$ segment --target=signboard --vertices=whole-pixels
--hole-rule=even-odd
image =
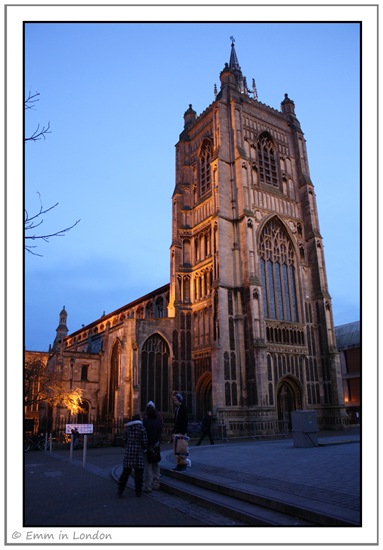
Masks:
[[[70,435],[72,433],[72,429],[73,429],[77,428],[80,435],[81,434],[92,434],[93,432],[93,424],[66,424],[66,429],[65,433]]]
[[[202,430],[202,422],[198,421],[190,421],[188,422],[187,433],[191,433],[195,434],[201,432]]]

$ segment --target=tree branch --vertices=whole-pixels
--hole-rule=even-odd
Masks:
[[[40,193],[36,193],[39,195],[40,204],[40,208],[38,213],[30,217],[27,210],[25,208],[24,225],[24,234],[25,240],[38,240],[40,239],[46,242],[49,242],[49,239],[53,237],[59,237],[63,236],[74,227],[81,221],[80,219],[70,226],[58,231],[49,234],[37,235],[25,235],[26,231],[30,231],[40,226],[45,221],[41,219],[37,222],[36,222],[39,218],[55,208],[60,203],[57,203],[45,209],[44,208],[41,199]],[[25,250],[34,255],[41,256],[43,255],[35,253],[32,249],[36,248],[36,246],[29,245],[25,244]]]
[[[63,236],[80,222],[80,219],[70,226],[58,231],[52,233],[39,235],[26,235],[26,231],[31,231],[41,226],[44,220],[43,216],[55,208],[59,204],[57,203],[44,210],[40,193],[38,193],[40,202],[40,210],[34,215],[30,216],[27,210],[25,208],[24,223],[24,248],[30,253],[37,256],[43,256],[33,251],[37,246],[26,244],[26,240],[42,240],[48,243],[50,238]],[[37,141],[42,139],[46,139],[46,134],[50,133],[50,123],[49,123],[41,128],[39,124],[31,136],[27,137],[24,137],[24,141]],[[40,94],[37,92],[33,94],[29,91],[28,97],[25,100],[24,104],[26,110],[34,108],[39,99]]]
[[[23,138],[26,141],[37,141],[41,139],[46,139],[46,134],[51,133],[50,128],[50,122],[48,122],[47,126],[44,126],[40,129],[39,123],[36,129],[31,136]],[[28,96],[24,103],[25,110],[30,110],[35,108],[35,105],[39,100],[40,95],[37,91],[35,94],[31,94],[31,92],[29,92]]]
[[[46,134],[51,133],[50,128],[50,123],[49,121],[46,128],[44,125],[40,131],[40,127],[39,123],[34,133],[30,136],[25,138],[25,141],[37,141],[41,139],[41,138],[46,139]]]
[[[33,94],[32,95],[30,90],[27,98],[25,101],[25,109],[33,109],[35,106],[35,102],[36,104],[39,100],[40,93],[38,92],[36,92]]]
[[[78,224],[81,220],[79,219],[72,225],[71,226],[51,234],[45,235],[31,235],[25,236],[25,239],[29,239],[33,240],[40,239],[44,240],[45,242],[49,242],[50,237],[65,236],[64,234],[70,230]],[[41,223],[34,226],[30,228],[35,228],[39,226],[43,221],[39,222]]]

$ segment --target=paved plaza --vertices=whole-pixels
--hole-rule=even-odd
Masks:
[[[88,449],[85,466],[81,450],[76,450],[70,463],[68,450],[53,451],[52,454],[34,451],[25,454],[25,487],[24,520],[25,526],[171,526],[207,526],[220,524],[214,514],[193,512],[193,507],[174,497],[168,497],[161,491],[137,498],[133,489],[133,479],[129,480],[128,488],[122,499],[117,499],[117,487],[112,475],[119,476],[124,450],[120,447]],[[296,448],[291,439],[275,440],[251,440],[220,443],[211,446],[206,440],[200,447],[190,446],[190,453],[193,475],[218,476],[239,486],[244,485],[247,490],[279,495],[282,499],[299,503],[309,501],[314,510],[334,509],[354,519],[360,516],[360,437],[358,432],[349,431],[336,434],[325,432],[320,434],[318,447]],[[161,468],[172,468],[174,464],[170,444],[163,444]]]

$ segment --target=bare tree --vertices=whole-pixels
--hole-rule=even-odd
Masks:
[[[47,126],[43,126],[41,129],[39,124],[33,133],[29,137],[25,137],[25,141],[38,141],[43,138],[46,139],[46,134],[51,133],[50,128],[50,122],[48,122]],[[38,91],[32,95],[30,91],[25,101],[25,110],[30,110],[34,109],[36,104],[39,100],[40,95]]]
[[[65,408],[73,415],[86,412],[82,407],[82,396],[83,390],[80,388],[75,388],[67,389],[65,383],[53,372],[47,369],[46,365],[40,358],[38,353],[29,353],[24,366],[24,405],[29,406],[35,404],[47,403],[51,406],[60,406]]]
[[[42,240],[48,243],[50,238],[63,236],[80,222],[80,219],[70,226],[54,232],[46,234],[35,233],[31,234],[27,234],[27,232],[31,232],[42,225],[44,221],[44,215],[56,208],[59,203],[57,203],[47,208],[44,208],[41,199],[40,193],[38,193],[40,202],[40,209],[36,214],[30,215],[26,208],[25,210],[24,225],[25,250],[34,255],[39,256],[43,256],[33,251],[38,246],[30,244],[26,244],[31,241]],[[32,134],[24,138],[25,142],[35,142],[46,138],[46,134],[51,133],[50,128],[50,122],[45,126],[38,125]],[[30,110],[35,108],[36,104],[39,100],[39,91],[33,94],[29,92],[28,96],[25,100],[25,110]]]
[[[30,216],[27,210],[25,209],[24,225],[25,237],[25,249],[33,255],[42,256],[41,254],[38,254],[33,250],[37,245],[27,244],[27,241],[44,240],[42,241],[49,242],[50,237],[58,237],[63,236],[81,221],[77,220],[75,223],[68,227],[52,233],[46,234],[37,234],[27,235],[26,232],[29,231],[29,232],[39,227],[43,224],[44,220],[43,216],[47,213],[55,208],[59,203],[54,204],[54,205],[44,209],[41,199],[40,193],[38,193],[40,201],[40,209],[37,214]]]

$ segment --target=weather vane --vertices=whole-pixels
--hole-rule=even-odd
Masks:
[[[233,36],[230,37],[230,38],[232,42],[233,45],[235,42],[235,40]]]

